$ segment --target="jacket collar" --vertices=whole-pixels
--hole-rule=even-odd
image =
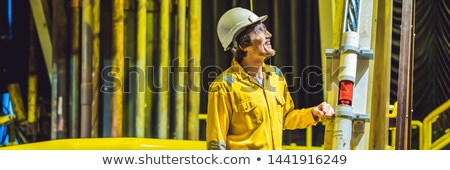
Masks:
[[[237,62],[235,57],[234,56],[232,60],[231,67],[232,71],[238,75],[238,79],[242,79],[250,81],[259,86],[262,87],[254,78],[250,76],[240,64],[240,63]],[[275,71],[273,66],[267,65],[264,62],[262,67],[262,69],[264,81],[264,86],[266,83],[266,82],[274,71]]]

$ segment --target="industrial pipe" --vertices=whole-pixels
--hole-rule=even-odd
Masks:
[[[99,116],[98,112],[99,108],[99,79],[100,71],[99,67],[100,63],[100,41],[99,37],[100,31],[100,0],[92,0],[92,14],[93,19],[91,25],[92,23],[92,46],[93,44],[92,51],[92,87],[91,122],[91,137],[98,137],[98,132]]]
[[[157,137],[163,139],[168,138],[169,118],[169,66],[170,62],[169,45],[169,33],[170,29],[169,24],[170,24],[169,19],[169,4],[170,4],[169,0],[162,0],[160,5],[160,62],[158,74],[159,74],[158,79],[159,95],[157,112],[158,116],[157,127]]]
[[[188,122],[188,139],[193,140],[199,140],[199,124],[198,115],[200,111],[200,92],[201,76],[200,72],[201,55],[201,9],[201,0],[190,0],[189,21],[189,84],[189,89]]]
[[[147,36],[146,29],[147,23],[146,18],[147,14],[146,1],[148,0],[138,0],[137,3],[137,44],[136,42],[137,50],[136,48],[137,54],[137,66],[139,70],[144,70],[144,75],[142,75],[138,75],[137,82],[138,80],[138,91],[136,97],[136,128],[136,136],[141,138],[145,137],[145,106],[146,108],[145,100],[146,82],[145,84],[146,78],[146,45],[147,39],[146,34]],[[139,78],[144,76],[144,80]],[[144,91],[139,90],[144,88]],[[137,72],[140,73],[142,72]]]
[[[124,46],[123,48],[124,39],[123,35],[124,35],[124,0],[113,0],[113,9],[112,13],[113,25],[112,35],[113,47],[112,49],[113,53],[112,63],[113,69],[112,71],[115,77],[114,82],[116,86],[112,95],[111,110],[112,114],[111,115],[112,119],[111,130],[111,137],[122,137],[123,133],[122,125],[123,123],[123,91],[122,87],[124,70],[124,56],[123,52]]]
[[[407,150],[411,149],[411,135],[410,137],[411,129],[411,120],[412,116],[411,114],[412,104],[413,78],[412,78],[414,66],[414,51],[413,53],[414,45],[414,0],[405,0],[402,4],[402,16],[400,30],[401,28],[400,42],[399,63],[403,63],[399,65],[398,80],[398,89],[397,94],[398,108],[398,112],[396,120],[396,126],[397,138],[395,146],[395,149],[400,150]]]
[[[67,52],[68,48],[67,43],[68,34],[67,27],[68,29],[67,23],[68,21],[66,9],[67,9],[67,5],[66,1],[54,0],[52,2],[53,20],[52,27],[53,51],[54,57],[57,63],[57,76],[58,76],[57,89],[57,138],[67,138],[67,122],[68,90],[67,85],[68,78],[67,69]]]
[[[177,41],[177,46],[178,62],[177,71],[175,75],[175,102],[176,106],[175,111],[175,139],[184,139],[185,133],[185,126],[186,102],[186,72],[186,67],[187,63],[186,56],[186,43],[185,39],[186,27],[186,0],[179,0],[178,3],[177,36],[178,34]]]
[[[81,113],[81,129],[80,133],[82,138],[86,138],[91,137],[91,120],[92,112],[91,108],[92,100],[92,52],[93,48],[92,43],[92,26],[91,28],[92,20],[92,5],[90,0],[83,0],[82,3],[82,38],[81,36],[82,44],[81,73],[81,91],[80,95]]]
[[[37,60],[36,52],[37,50],[37,38],[35,25],[33,20],[31,17],[30,22],[30,24],[29,29],[30,27],[29,50],[29,55],[28,64],[29,68],[28,73],[28,118],[27,116],[28,121],[27,134],[32,137],[30,142],[34,142],[37,140],[38,126],[37,121],[38,117],[36,109],[37,94],[38,84]]]
[[[70,69],[70,87],[69,116],[70,114],[69,121],[69,138],[79,138],[79,108],[80,107],[79,102],[79,87],[80,89],[79,82],[79,61],[80,63],[79,54],[79,37],[80,39],[79,32],[79,19],[80,17],[79,0],[72,0],[71,3],[72,14],[71,25],[71,46]]]
[[[149,72],[149,70],[145,69],[146,80],[145,95],[146,108],[145,111],[145,121],[147,122],[145,125],[145,137],[151,137],[152,135],[152,130],[153,126],[152,121],[152,113],[154,113],[153,100],[153,88],[151,88],[153,84],[154,80],[154,72]],[[146,19],[147,25],[147,29],[146,34],[147,38],[146,53],[146,65],[153,65],[154,48],[156,43],[155,40],[154,27],[154,23],[155,13],[153,12],[149,12]],[[155,5],[156,4],[152,1],[148,1],[148,10],[150,10],[154,11]]]

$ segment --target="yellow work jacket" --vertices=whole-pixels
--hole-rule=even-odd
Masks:
[[[261,84],[248,74],[245,71],[237,61],[233,58],[232,66],[216,78],[209,88],[208,95],[206,134],[208,149],[265,149],[269,150],[276,149],[282,149],[282,134],[284,129],[300,129],[317,124],[317,120],[313,117],[312,108],[298,110],[294,108],[294,103],[289,93],[285,79],[279,68],[269,65],[264,65],[262,70],[264,78],[263,84]]]

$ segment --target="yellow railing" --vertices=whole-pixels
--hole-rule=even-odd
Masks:
[[[411,124],[411,128],[413,129],[417,129],[419,132],[419,150],[422,150],[423,148],[423,125],[421,121],[417,120],[412,120]],[[395,149],[395,146],[394,146],[396,139],[396,127],[390,127],[389,129],[391,136],[391,146],[387,146],[386,150],[391,150]]]
[[[450,143],[450,128],[445,130],[445,134],[438,139],[432,143],[432,125],[439,117],[439,115],[443,113],[450,108],[450,100],[447,101],[435,109],[430,113],[427,116],[424,120],[423,123],[417,120],[412,120],[411,125],[411,129],[419,129],[419,150],[437,150],[441,149],[446,146]],[[389,108],[391,112],[388,115],[389,118],[396,118],[397,114],[397,101],[395,104],[390,106]],[[394,144],[396,139],[395,136],[396,136],[395,127],[389,128],[391,135],[391,144]],[[387,149],[394,149],[394,146],[388,146]]]
[[[450,108],[450,99],[435,109],[429,114],[427,116],[424,120],[423,123],[424,131],[423,145],[423,149],[428,150],[439,150],[446,146],[450,143],[450,128],[446,130],[444,135],[435,141],[433,143],[432,138],[432,124],[438,119],[440,115]]]
[[[423,148],[423,137],[424,139],[423,132],[423,125],[421,121],[417,120],[412,120],[411,124],[411,128],[413,129],[417,129],[419,132],[419,149],[422,150]],[[390,127],[389,129],[391,136],[391,145],[393,146],[387,146],[387,149],[390,150],[395,149],[394,145],[396,140],[396,127]],[[390,112],[388,115],[389,118],[391,118],[395,119],[397,115],[397,102],[395,102],[394,105],[390,105],[389,108]]]

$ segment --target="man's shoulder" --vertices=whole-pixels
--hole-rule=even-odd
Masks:
[[[223,72],[217,77],[216,78],[213,82],[213,84],[218,83],[224,83],[229,85],[230,87],[237,79],[236,75],[234,74],[230,68],[229,68]]]
[[[210,84],[208,92],[222,92],[231,91],[232,86],[238,79],[231,68],[232,67],[230,67],[215,78],[215,80]]]

